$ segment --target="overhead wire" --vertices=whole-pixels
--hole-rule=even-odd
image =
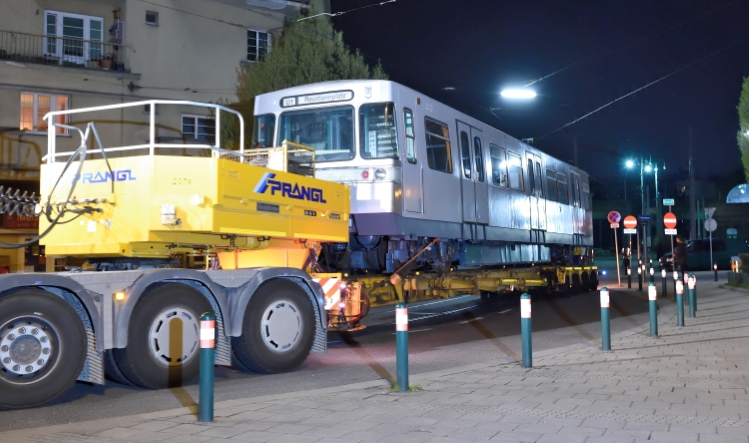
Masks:
[[[666,79],[700,63],[745,41],[749,40],[749,37],[748,37],[735,41],[735,42],[704,57],[703,57],[696,61],[671,72],[659,78],[613,100],[593,110],[574,120],[569,122],[562,126],[546,134],[539,137],[533,137],[536,139],[542,139],[573,125],[586,118],[608,107],[613,104],[637,93]]]
[[[314,16],[308,16],[295,21],[299,22],[321,16],[327,16],[334,17],[341,16],[348,13],[368,8],[377,6],[381,6],[390,3],[395,3],[397,0],[386,0],[388,1],[383,1],[379,3],[373,4],[355,8],[350,10],[335,12],[337,13],[327,13],[325,12],[313,15]]]
[[[582,59],[570,64],[547,75],[543,76],[524,85],[523,88],[527,87],[542,81],[566,70],[578,65],[594,61],[611,55],[626,49],[640,44],[653,38],[666,33],[702,18],[715,13],[727,7],[746,0],[735,0],[710,11],[668,28],[657,32],[635,42],[623,46],[603,54],[599,54]]]

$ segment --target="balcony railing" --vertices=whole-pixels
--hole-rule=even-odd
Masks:
[[[88,40],[66,37],[37,35],[0,30],[0,60],[6,60],[25,63],[33,63],[64,66],[129,72],[129,68],[126,64],[123,46]]]

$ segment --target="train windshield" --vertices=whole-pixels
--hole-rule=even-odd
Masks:
[[[351,160],[355,156],[354,139],[354,111],[352,106],[339,106],[326,108],[284,112],[280,117],[280,123],[279,140],[286,140],[316,148],[316,162]]]
[[[366,159],[398,158],[397,136],[394,111],[394,105],[392,102],[384,103],[362,105],[359,110],[359,127],[361,156]]]

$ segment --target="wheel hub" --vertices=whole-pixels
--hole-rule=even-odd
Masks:
[[[181,307],[166,309],[156,317],[151,326],[149,333],[150,350],[157,361],[166,366],[180,366],[197,354],[199,343],[199,321],[193,313]]]
[[[0,332],[0,364],[8,371],[17,375],[27,375],[35,373],[45,367],[47,361],[53,350],[50,337],[43,326],[28,322],[22,325],[13,326]]]
[[[270,349],[276,352],[285,352],[289,350],[297,343],[301,336],[302,330],[302,318],[299,310],[289,300],[278,300],[267,307],[263,315],[261,323],[261,334],[266,345]]]

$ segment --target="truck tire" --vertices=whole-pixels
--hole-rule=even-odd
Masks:
[[[39,406],[60,396],[74,384],[85,362],[87,345],[85,329],[75,309],[63,299],[46,291],[30,289],[16,292],[0,297],[0,409],[18,409]]]
[[[128,343],[126,348],[113,350],[112,354],[117,367],[130,382],[138,386],[151,389],[159,389],[180,386],[196,378],[199,374],[199,366],[200,316],[206,312],[214,313],[211,305],[200,292],[188,285],[177,283],[163,283],[150,288],[135,305],[128,328]]]
[[[244,315],[241,336],[232,338],[232,345],[235,355],[242,365],[254,372],[263,373],[277,373],[291,371],[300,365],[310,353],[315,333],[315,318],[312,304],[309,297],[304,290],[295,283],[287,280],[277,279],[263,284],[251,298]]]

